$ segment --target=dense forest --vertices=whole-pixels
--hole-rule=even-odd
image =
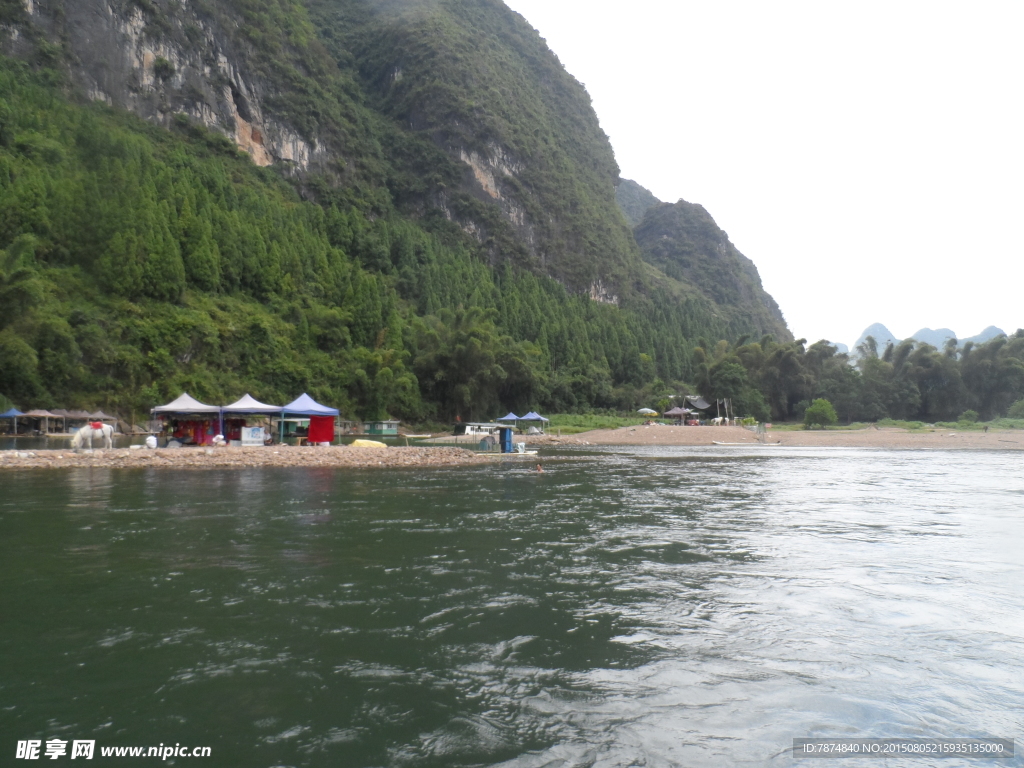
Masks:
[[[1002,336],[980,345],[968,342],[959,347],[953,339],[943,350],[909,339],[880,351],[870,335],[859,348],[855,364],[826,340],[807,346],[805,339],[780,344],[767,336],[756,343],[742,337],[733,343],[724,340],[712,345],[703,340],[693,352],[694,386],[712,398],[731,398],[736,412],[763,420],[801,419],[812,401],[822,397],[834,406],[838,418],[845,422],[891,419],[930,422],[956,422],[966,413],[969,420],[990,420],[1008,415],[1024,419],[1024,415],[1024,330],[1019,330],[1010,337]]]

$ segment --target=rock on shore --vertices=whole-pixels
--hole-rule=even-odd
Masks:
[[[461,448],[420,448],[416,447],[358,448],[343,446],[304,448],[274,446],[245,448],[190,448],[147,450],[117,449],[75,453],[69,450],[0,451],[0,469],[87,467],[120,468],[195,468],[300,467],[377,468],[446,467],[485,464],[494,460],[493,455],[479,454]]]

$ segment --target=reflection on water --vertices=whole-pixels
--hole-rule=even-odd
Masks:
[[[204,744],[225,764],[261,766],[482,765],[535,766],[790,765],[786,749],[797,736],[1017,736],[1024,701],[1020,465],[1014,454],[795,450],[778,452],[659,448],[574,455],[538,474],[519,464],[460,471],[369,473],[326,469],[177,472],[85,469],[4,474],[0,510],[0,750],[24,738],[96,738],[99,744]]]

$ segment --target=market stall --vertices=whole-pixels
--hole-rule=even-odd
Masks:
[[[340,410],[322,405],[311,398],[308,394],[304,393],[300,397],[283,407],[280,425],[280,440],[284,440],[285,421],[291,418],[304,417],[309,419],[308,431],[304,438],[306,443],[316,445],[328,445],[334,440],[335,420],[340,414]]]
[[[692,420],[688,417],[695,412],[691,410],[677,406],[667,411],[662,415],[675,419],[676,425],[688,425]]]
[[[62,420],[62,424],[61,429],[63,433],[67,433],[67,420],[70,416],[70,412],[64,409],[55,409],[50,411],[53,415],[54,418],[58,418]]]
[[[38,423],[39,429],[36,431],[45,436],[49,435],[49,419],[61,418],[54,413],[41,409],[36,409],[23,414],[27,417],[39,420]]]
[[[65,422],[66,428],[69,432],[73,432],[84,426],[91,421],[91,414],[87,411],[79,409],[68,411]]]
[[[270,405],[256,400],[247,393],[236,402],[222,408],[222,433],[229,444],[244,446],[265,445],[272,435],[270,420],[271,416],[281,416],[282,410],[280,406]],[[251,417],[259,417],[264,424],[250,424]]]
[[[215,437],[219,433],[221,411],[221,407],[204,404],[184,393],[171,403],[153,408],[150,413],[162,421],[162,431],[167,441],[167,445],[212,445]]]
[[[0,419],[11,419],[12,425],[12,433],[17,436],[17,419],[25,415],[25,414],[12,407],[12,408],[5,412],[0,414]]]
[[[530,426],[529,429],[530,433],[534,434],[538,433],[543,434],[544,430],[544,425],[550,420],[532,411],[521,417],[520,421],[525,422],[532,422],[540,426]]]

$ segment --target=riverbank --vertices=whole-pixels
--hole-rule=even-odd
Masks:
[[[849,447],[891,449],[963,449],[986,450],[1024,450],[1024,433],[1013,430],[959,432],[955,430],[941,429],[922,431],[897,428],[869,428],[857,430],[828,430],[768,431],[765,442],[794,447]],[[553,447],[561,445],[633,445],[708,446],[717,443],[754,444],[758,442],[754,433],[742,427],[633,426],[610,430],[596,430],[570,436],[532,435],[527,438],[530,447]]]
[[[344,446],[310,448],[276,447],[231,448],[127,449],[95,450],[90,453],[75,453],[68,450],[0,451],[0,469],[92,467],[118,468],[200,468],[299,467],[374,468],[436,468],[478,465],[494,462],[495,454],[477,454],[461,448],[421,448],[415,447],[357,448]]]

